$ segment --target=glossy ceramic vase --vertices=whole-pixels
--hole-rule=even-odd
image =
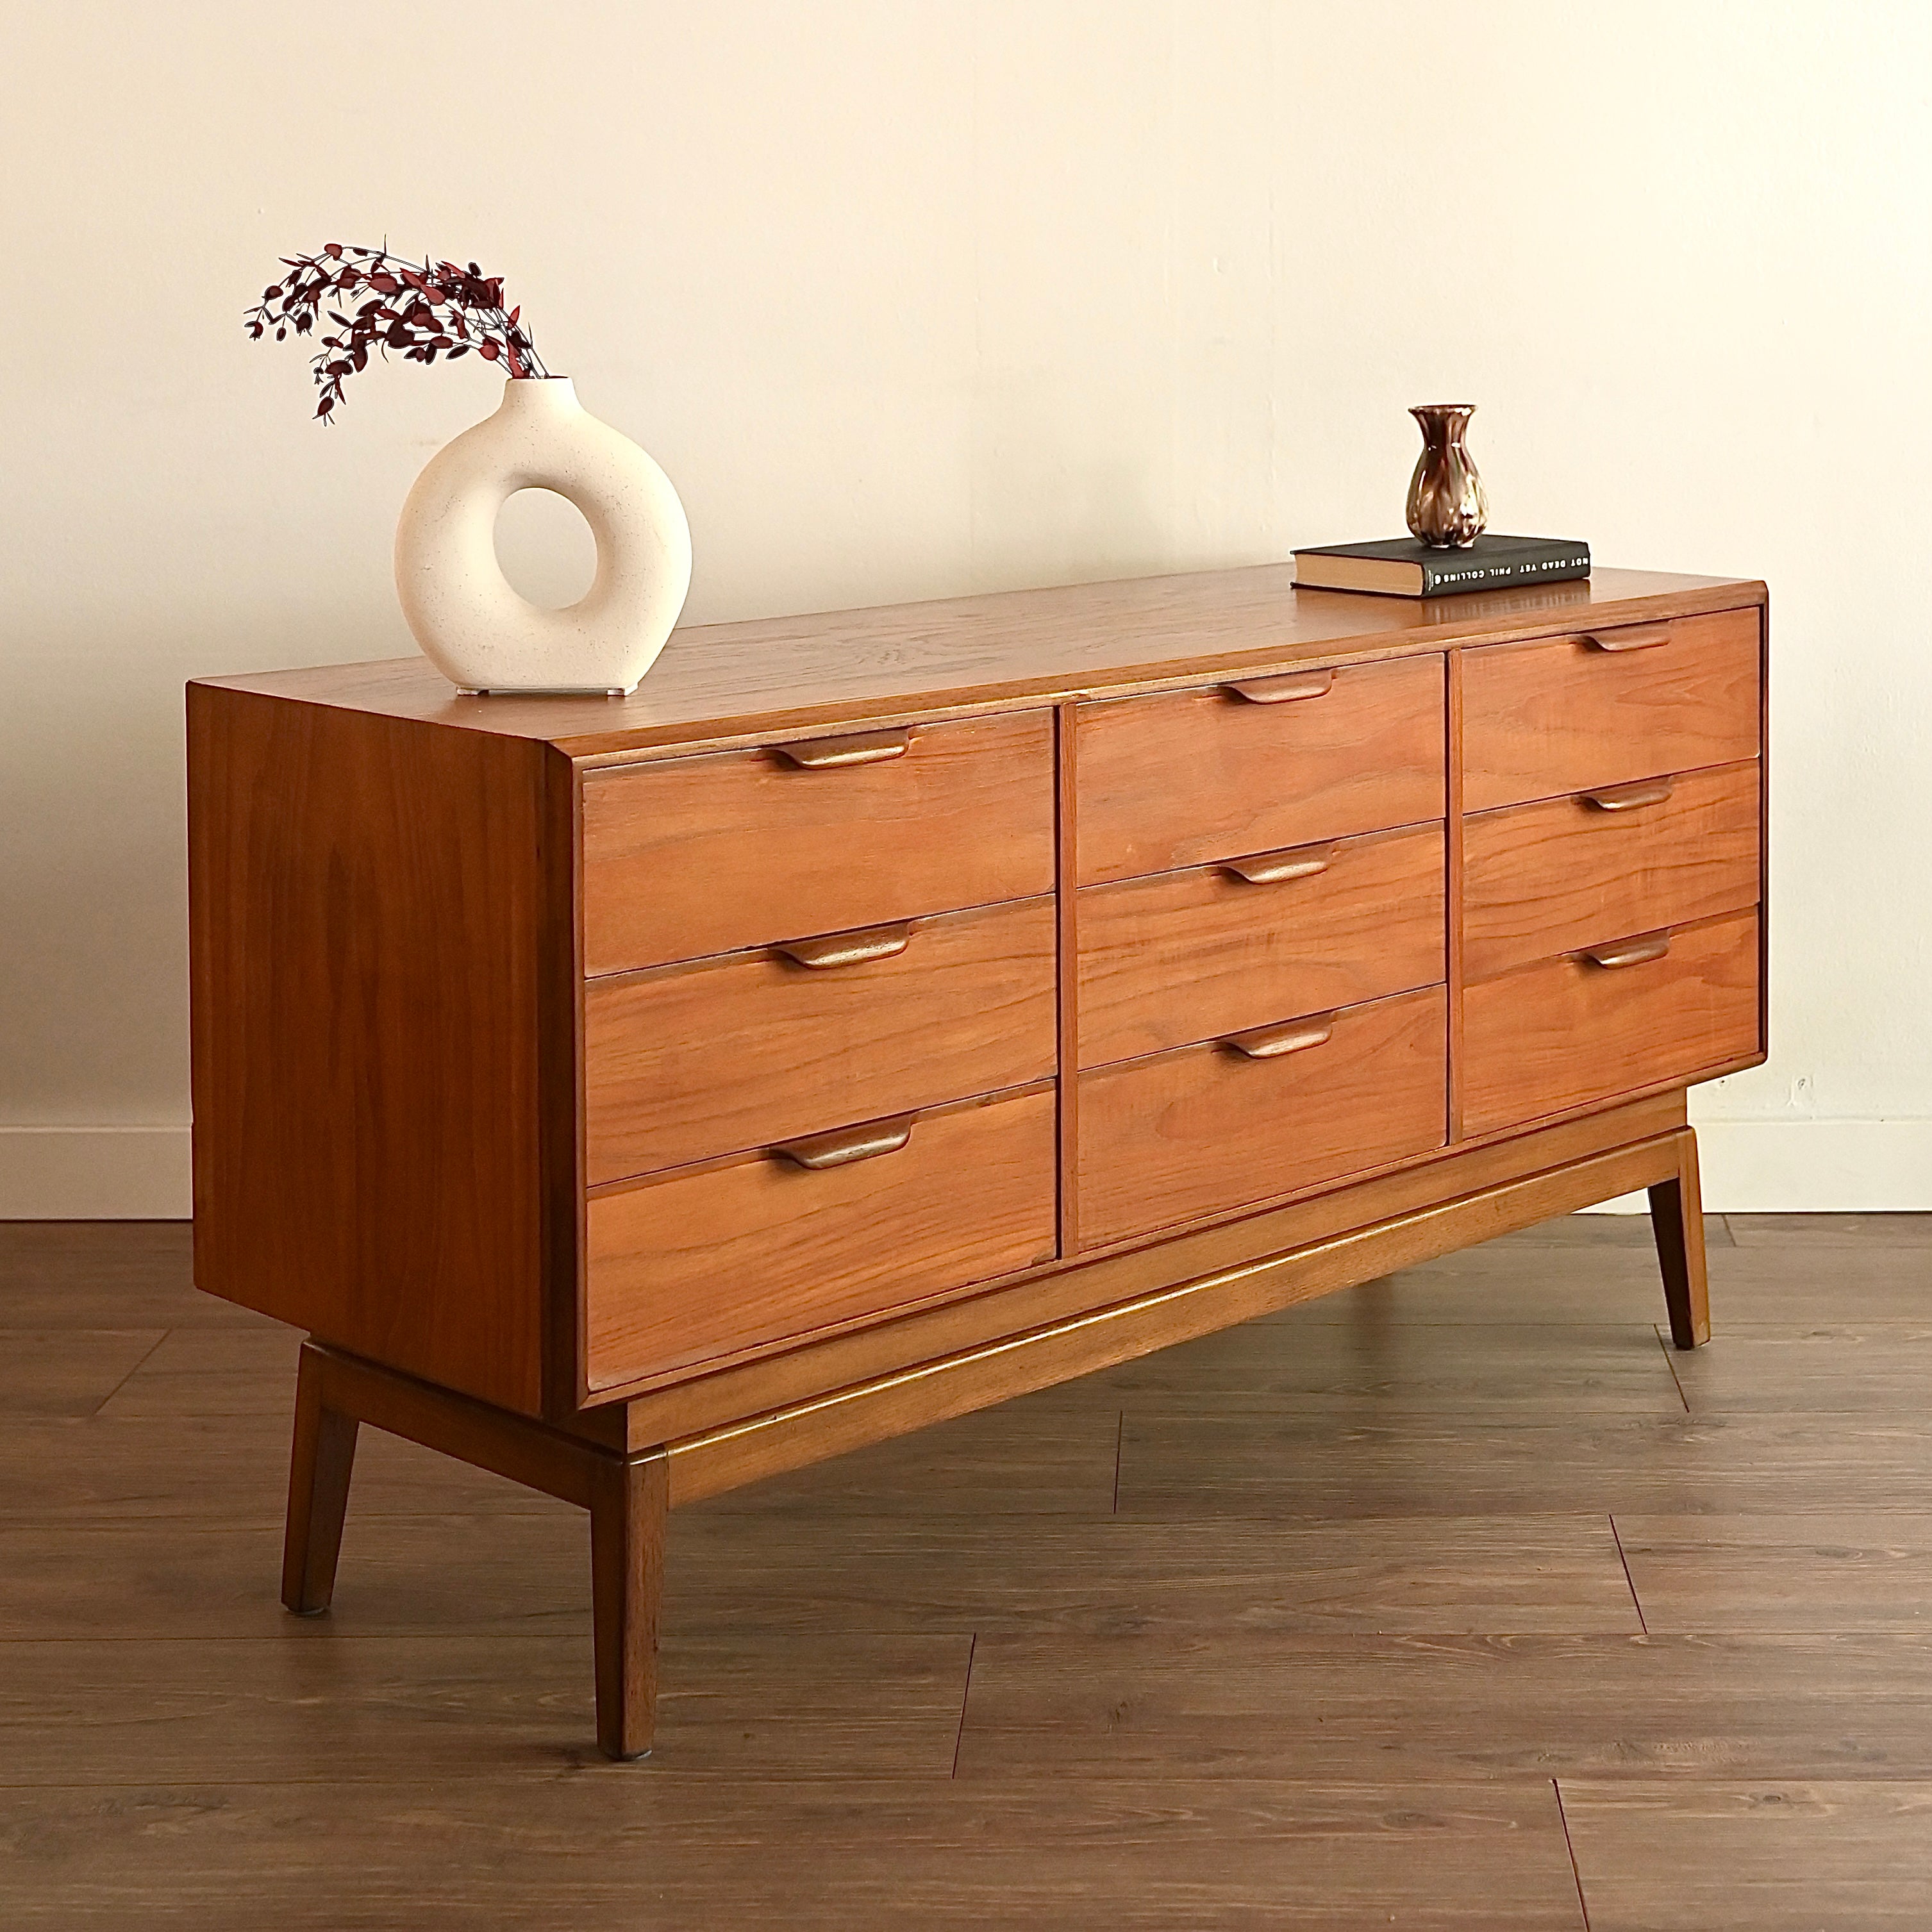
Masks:
[[[584,410],[568,377],[509,379],[499,410],[438,452],[412,488],[399,518],[394,548],[394,577],[404,614],[420,648],[436,668],[465,692],[628,693],[634,689],[662,650],[686,598],[692,566],[689,528],[681,502],[664,472],[636,444]],[[592,585],[580,601],[562,609],[544,609],[525,599],[507,581],[496,553],[495,520],[503,502],[515,491],[532,486],[556,491],[578,508],[593,533],[597,559]]]
[[[1486,491],[1465,446],[1465,434],[1474,405],[1413,406],[1410,411],[1420,427],[1424,444],[1408,485],[1406,519],[1414,536],[1433,548],[1465,548],[1473,543],[1485,527],[1489,512]]]

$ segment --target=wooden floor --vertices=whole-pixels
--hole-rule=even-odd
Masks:
[[[0,1924],[11,1928],[1532,1928],[1784,1932],[1932,1923],[1932,1216],[1731,1218],[1709,1223],[1715,1341],[1694,1357],[1669,1351],[1646,1222],[1580,1216],[1057,1390],[704,1505],[674,1518],[660,1745],[646,1765],[608,1766],[592,1747],[586,1528],[577,1512],[366,1431],[333,1615],[298,1622],[275,1600],[295,1337],[193,1293],[178,1225],[0,1225]]]

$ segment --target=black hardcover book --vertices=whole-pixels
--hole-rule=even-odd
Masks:
[[[1433,549],[1412,537],[1298,550],[1293,552],[1298,586],[1422,598],[1588,578],[1591,568],[1589,546],[1581,541],[1485,534],[1464,548]]]

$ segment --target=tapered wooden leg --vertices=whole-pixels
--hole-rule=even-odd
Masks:
[[[1705,1241],[1695,1130],[1687,1127],[1677,1137],[1680,1163],[1677,1177],[1649,1187],[1648,1198],[1673,1343],[1681,1349],[1690,1349],[1708,1340],[1710,1334]]]
[[[668,1508],[668,1460],[661,1454],[604,1462],[593,1475],[590,1504],[597,1724],[599,1747],[610,1758],[629,1760],[649,1754],[653,1738],[664,1533]]]
[[[328,1407],[324,1399],[326,1358],[310,1343],[304,1343],[299,1362],[283,1568],[282,1600],[290,1610],[300,1615],[314,1615],[326,1609],[331,1601],[350,1488],[358,1427],[356,1417]]]

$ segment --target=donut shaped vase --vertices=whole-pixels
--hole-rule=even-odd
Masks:
[[[424,656],[464,692],[553,692],[628,694],[661,652],[686,601],[692,567],[690,532],[682,504],[664,472],[637,445],[584,410],[568,377],[509,379],[499,410],[443,447],[423,470],[404,502],[396,532],[394,562],[398,594],[406,622]],[[495,549],[495,521],[502,503],[518,490],[535,487],[556,491],[578,508],[593,533],[598,561],[592,586],[577,603],[546,610],[524,598],[506,578]]]

